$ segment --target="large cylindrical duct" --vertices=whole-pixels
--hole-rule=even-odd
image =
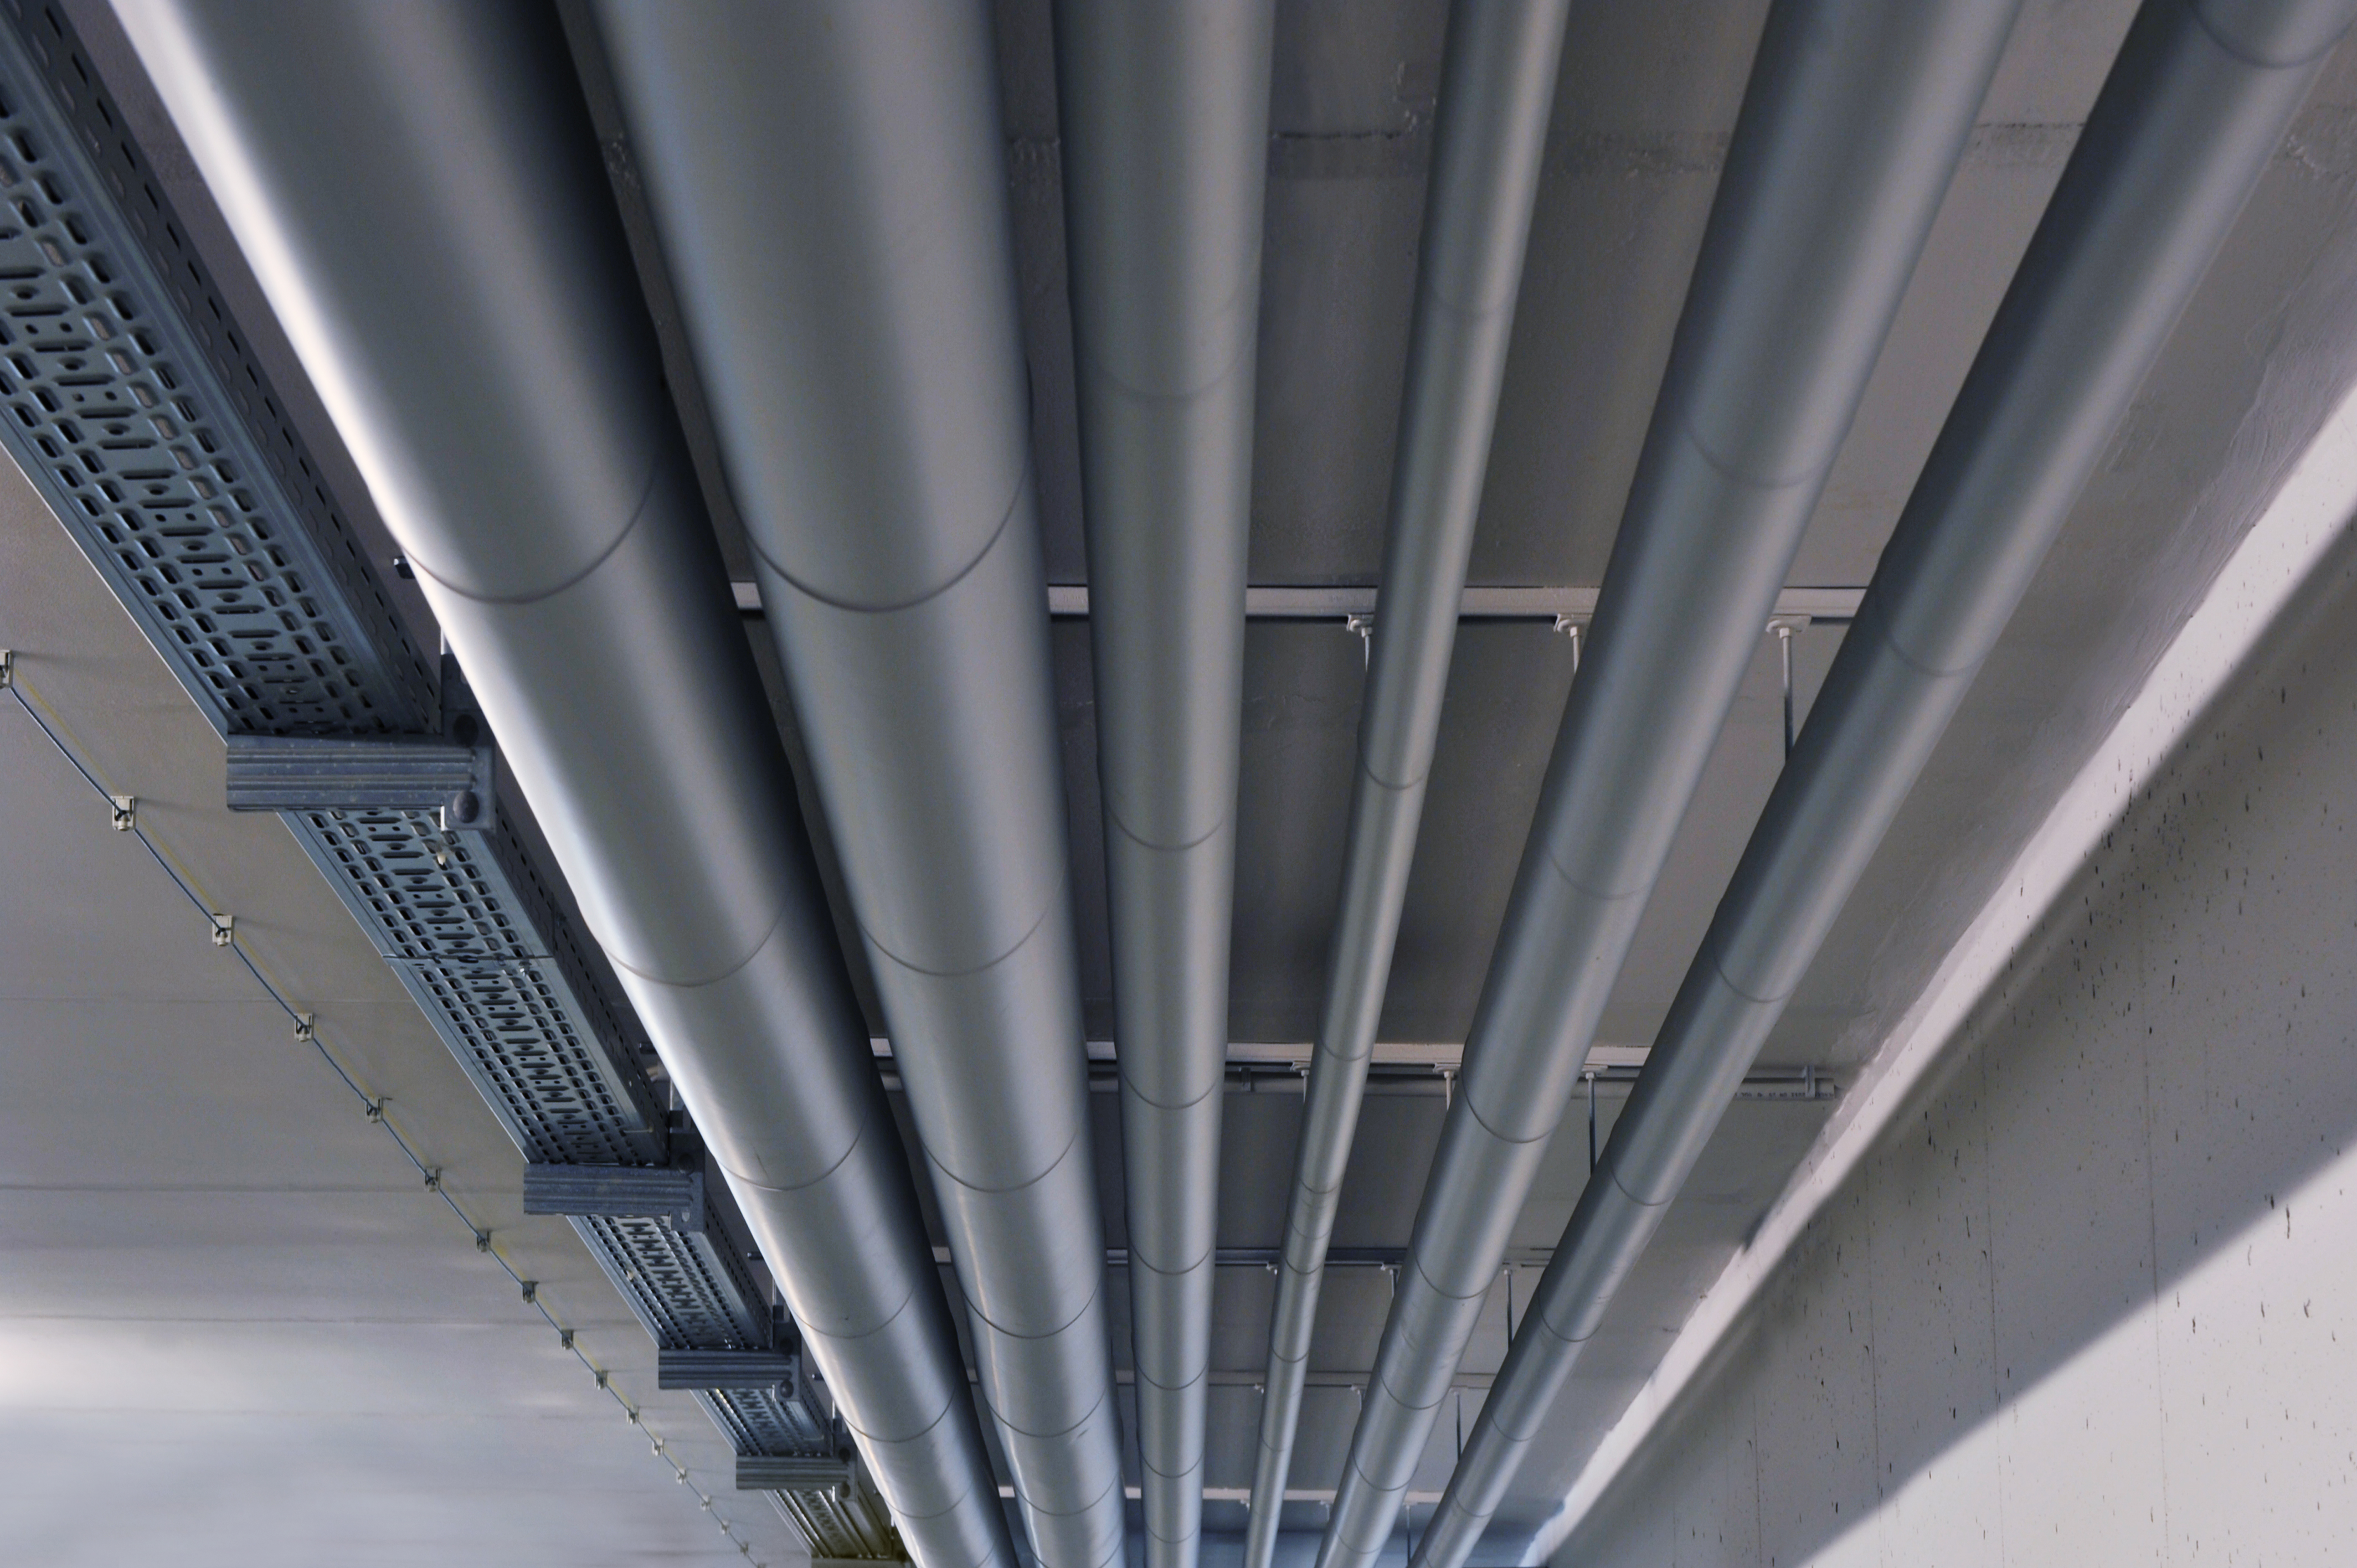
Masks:
[[[1870,588],[1596,1170],[1592,1173],[1415,1560],[1420,1568],[1462,1568],[1585,1344],[1664,1216],[2016,606],[2330,50],[2349,27],[2357,0],[2147,0],[1882,559]]]
[[[965,1295],[980,1374],[1027,1530],[1045,1568],[1102,1568],[1124,1550],[1124,1506],[1068,876],[1061,787],[990,19],[983,5],[830,0],[760,7],[709,0],[601,0],[596,11],[756,569]]]
[[[1780,0],[1769,16],[1594,622],[1589,653],[1571,695],[1465,1056],[1462,1087],[1448,1116],[1320,1556],[1320,1568],[1363,1568],[1383,1551],[1536,1170],[1581,1069],[1594,1029],[1674,835],[1764,628],[1961,154],[2014,16],[2011,0]]]
[[[1091,621],[1123,1124],[1136,1424],[1149,1568],[1193,1568],[1200,1534],[1224,1075],[1262,229],[1273,12],[1271,1],[1061,0],[1055,12],[1060,118],[1089,564]]]
[[[573,888],[740,1205],[916,1560],[929,1568],[1011,1564],[1014,1555],[906,1165],[793,802],[793,787],[662,387],[661,364],[562,36],[549,14],[521,5],[127,1],[119,15],[431,603]]]
[[[1569,0],[1458,0],[1449,17],[1408,361],[1344,865],[1325,997],[1309,1076],[1275,1308],[1246,1547],[1246,1568],[1270,1568],[1276,1541],[1322,1277],[1374,1044],[1429,777],[1557,78]]]

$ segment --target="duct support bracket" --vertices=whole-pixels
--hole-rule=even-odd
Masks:
[[[713,1351],[665,1349],[659,1354],[658,1388],[676,1390],[775,1390],[791,1399],[802,1388],[804,1376],[800,1352],[789,1350]]]
[[[681,1233],[697,1233],[706,1229],[703,1174],[668,1166],[651,1167],[549,1164],[533,1164],[526,1166],[522,1194],[524,1212],[577,1217],[640,1218],[654,1219]]]
[[[769,1456],[739,1455],[736,1468],[736,1487],[740,1490],[806,1492],[827,1491],[850,1486],[854,1466],[843,1458],[829,1456]]]

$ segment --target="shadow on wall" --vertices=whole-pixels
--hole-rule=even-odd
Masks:
[[[2357,1530],[2336,1463],[2357,1447],[2357,1412],[2342,1395],[2357,1340],[2357,535],[2337,546],[2255,660],[2132,807],[1975,1016],[1945,1073],[1815,1221],[1730,1346],[1554,1559],[1557,1564],[1799,1564],[1903,1548],[1930,1561],[2173,1560],[2205,1547],[2320,1561]]]

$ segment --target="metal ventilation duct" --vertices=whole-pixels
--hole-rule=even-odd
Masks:
[[[1012,1552],[912,1190],[799,822],[787,769],[662,388],[651,334],[554,16],[516,5],[125,2],[122,21],[434,607],[582,906],[729,1182],[917,1560],[931,1568],[1012,1563]]]
[[[1331,967],[1308,1083],[1272,1329],[1245,1568],[1269,1568],[1275,1546],[1322,1277],[1383,1005],[1438,728],[1561,56],[1569,0],[1460,0],[1450,16],[1380,597],[1377,604]]]
[[[605,0],[597,14],[760,582],[965,1295],[982,1382],[1031,1540],[1047,1568],[1100,1568],[1124,1549],[1124,1511],[1056,737],[989,17],[980,5],[882,5],[852,0],[770,7]]]
[[[1654,880],[1777,596],[1962,151],[2016,10],[2002,0],[1781,0],[1769,17],[1594,623],[1591,649],[1569,702],[1466,1054],[1462,1091],[1450,1108],[1319,1558],[1319,1568],[1361,1568],[1382,1552],[1551,1134],[1562,1114]]]
[[[1200,1537],[1224,1082],[1262,231],[1273,14],[1269,0],[1176,7],[1157,0],[1061,0],[1055,13],[1061,152],[1075,341],[1125,1162],[1136,1423],[1149,1568],[1192,1568]]]
[[[1874,581],[1597,1168],[1593,1171],[1415,1558],[1416,1568],[1460,1568],[1478,1541],[1580,1351],[1679,1191],[2024,591],[2329,52],[2357,14],[2357,0],[2263,0],[2239,5],[2148,0],[2135,24],[1878,568]]]

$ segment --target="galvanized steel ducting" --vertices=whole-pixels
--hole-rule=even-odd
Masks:
[[[1561,1117],[1647,897],[1789,567],[1961,153],[2015,13],[2006,0],[1956,0],[1894,7],[1864,0],[1781,0],[1769,18],[1598,609],[1588,654],[1571,695],[1465,1056],[1463,1088],[1448,1114],[1319,1559],[1320,1568],[1358,1568],[1382,1552],[1549,1138]]]
[[[793,800],[793,788],[668,405],[651,334],[554,19],[531,8],[466,4],[236,4],[125,3],[120,17],[386,518],[412,563],[580,902],[730,1184],[917,1561],[931,1568],[1011,1563],[1013,1553],[902,1150],[879,1086]]]
[[[2277,0],[2221,6],[2149,0],[2139,15],[1921,478],[1624,1112],[1564,1234],[1415,1561],[1423,1568],[1459,1568],[1472,1552],[1585,1344],[1677,1194],[2030,581],[2145,376],[2356,5],[2352,0]]]
[[[982,1384],[1033,1545],[1048,1568],[1100,1568],[1124,1549],[1124,1511],[1056,741],[991,37],[982,7],[817,4],[776,7],[606,0],[597,9],[632,137],[811,757],[965,1295]]]
[[[1261,247],[1273,12],[1267,0],[1179,6],[1151,0],[1065,0],[1055,12],[1060,127],[1090,573],[1091,619],[1122,1102],[1136,1423],[1149,1565],[1190,1568],[1200,1538],[1224,1086]]]
[[[125,0],[124,16],[479,687],[561,859],[735,1185],[921,1562],[1005,1562],[1010,1555],[937,1283],[558,47],[544,19],[456,8],[221,9]],[[984,1382],[1042,1555],[1059,1566],[1107,1562],[1122,1542],[1110,1378],[987,37],[972,14],[916,20],[866,5],[746,15],[608,1],[601,13],[972,1308]],[[1387,1535],[1502,1238],[1945,182],[2009,5],[1873,9],[1784,0],[1772,22],[1326,1550],[1360,1562]],[[2351,0],[2152,0],[1592,1185],[1422,1555],[1461,1563],[1577,1350],[1715,1122],[2012,606]],[[1199,1507],[1267,30],[1215,62],[1119,36],[1125,14],[1073,3],[1059,20],[1136,1290],[1149,1552],[1180,1563]],[[1293,1323],[1306,1330],[1365,1050],[1372,1039],[1501,362],[1534,157],[1530,102],[1477,133],[1442,132],[1335,972],[1287,1251],[1270,1434],[1290,1432],[1278,1375]],[[1481,12],[1492,66],[1534,73],[1498,39],[1544,7]],[[1264,1450],[1260,1494],[1282,1490],[1283,1444]]]
[[[1384,565],[1372,643],[1340,896],[1283,1248],[1246,1544],[1246,1568],[1269,1568],[1275,1546],[1327,1256],[1378,1027],[1437,741],[1563,46],[1568,0],[1463,0],[1451,12],[1425,220],[1409,365],[1400,418]]]

